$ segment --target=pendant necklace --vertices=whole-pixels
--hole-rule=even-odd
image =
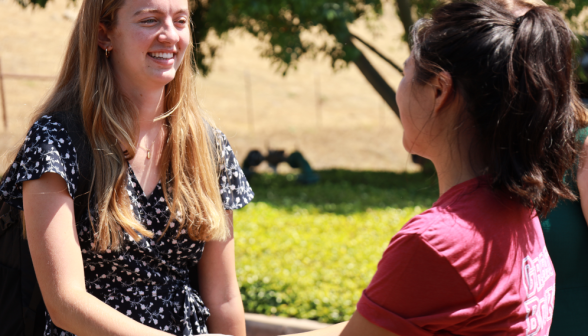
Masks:
[[[161,125],[158,130],[157,135],[153,141],[150,147],[151,147],[150,149],[140,146],[142,145],[137,146],[142,149],[147,151],[147,159],[151,159],[152,154],[151,151],[153,148],[155,143],[159,136],[161,129]]]

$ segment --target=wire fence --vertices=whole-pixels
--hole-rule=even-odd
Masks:
[[[4,73],[2,70],[2,60],[0,57],[0,99],[2,110],[2,114],[3,122],[5,130],[9,129],[8,128],[8,114],[6,101],[5,86],[4,79],[27,80],[53,81],[57,78],[54,76],[44,76],[36,75],[18,74]]]
[[[246,120],[249,132],[253,133],[260,130],[258,124],[256,128],[256,110],[266,110],[267,107],[261,106],[254,106],[257,100],[253,98],[256,93],[252,88],[253,84],[276,88],[281,86],[278,82],[257,75],[253,75],[247,70],[243,72],[243,87],[245,95],[245,100]],[[313,100],[315,124],[317,128],[323,127],[325,120],[325,96],[328,95],[331,101],[342,101],[350,98],[344,94],[327,94],[322,87],[324,85],[330,86],[321,77],[320,73],[314,73],[314,79],[309,79],[310,82],[315,82],[306,87],[310,100]],[[24,74],[4,73],[2,69],[2,60],[0,57],[0,106],[2,109],[2,116],[4,128],[7,131],[9,122],[8,117],[6,91],[5,86],[7,80],[23,80],[46,81],[52,81],[56,80],[57,76],[47,76]],[[381,102],[371,108],[377,108],[376,114],[371,117],[380,127],[384,126],[386,117],[390,114],[382,100]],[[282,119],[277,114],[275,118]],[[282,88],[283,90],[285,93],[286,88]]]

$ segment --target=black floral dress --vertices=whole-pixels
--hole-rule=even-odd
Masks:
[[[84,214],[81,221],[76,224],[84,265],[86,288],[88,292],[124,314],[148,326],[177,335],[207,334],[205,323],[209,314],[199,295],[189,284],[188,269],[200,260],[204,247],[204,242],[190,240],[184,229],[177,238],[178,224],[174,222],[170,223],[170,229],[163,235],[170,214],[164,198],[161,181],[150,195],[146,197],[129,164],[127,189],[135,215],[146,227],[154,232],[153,239],[145,238],[136,242],[126,232],[123,247],[119,252],[108,250],[101,254],[93,250],[93,235],[88,213]],[[79,176],[76,151],[67,132],[59,123],[48,116],[44,116],[32,126],[19,153],[0,186],[0,199],[22,210],[22,181],[38,179],[46,172],[57,173],[64,179],[71,197],[75,194]],[[253,193],[224,134],[217,130],[222,145],[221,176],[219,186],[226,210],[239,209],[252,200]],[[45,336],[73,335],[55,326],[47,313]]]

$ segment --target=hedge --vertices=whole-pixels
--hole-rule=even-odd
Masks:
[[[250,181],[256,194],[256,200],[235,214],[235,230],[237,273],[246,312],[310,319],[328,323],[335,323],[349,319],[355,310],[356,303],[375,272],[382,253],[393,235],[412,217],[430,206],[437,196],[436,178],[421,174],[402,174],[338,171],[320,171],[321,183],[310,186],[297,185],[293,175],[256,175]]]

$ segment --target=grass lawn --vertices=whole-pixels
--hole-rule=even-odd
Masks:
[[[241,210],[235,212],[235,227],[237,274],[246,311],[251,312],[318,320],[322,322],[333,323],[349,319],[362,292],[372,278],[382,254],[392,236],[413,216],[428,208],[436,200],[438,193],[435,175],[428,173],[412,173],[358,172],[339,170],[319,171],[321,182],[307,187],[296,183],[294,175],[261,174],[249,179],[256,196],[253,202]]]

